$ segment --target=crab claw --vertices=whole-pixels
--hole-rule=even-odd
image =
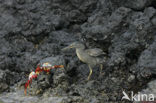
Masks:
[[[36,75],[39,75],[40,72],[39,73],[37,70]]]
[[[36,75],[40,75],[38,74],[43,71],[40,66],[40,64],[39,64],[36,69],[35,71]]]

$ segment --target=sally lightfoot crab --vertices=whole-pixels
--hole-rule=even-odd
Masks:
[[[27,88],[29,88],[29,84],[33,82],[31,81],[39,76],[38,75],[42,72],[47,72],[45,73],[49,74],[51,69],[59,68],[63,68],[65,66],[61,65],[56,65],[52,66],[50,63],[46,62],[46,63],[41,64],[43,65],[40,64],[38,65],[35,71],[36,72],[32,71],[29,75],[28,81],[25,83],[25,88],[24,92],[26,96],[27,92]]]

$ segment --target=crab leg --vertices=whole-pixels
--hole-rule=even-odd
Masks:
[[[64,68],[64,66],[62,65],[53,65],[55,66],[51,67],[51,69],[58,68]]]
[[[38,66],[35,71],[35,72],[38,76],[39,73],[43,71],[43,69],[40,69],[42,68]]]
[[[57,68],[61,68],[65,66],[62,65],[57,65],[53,66],[48,69],[47,67],[47,70],[45,66],[45,69],[43,71],[47,72],[47,74],[49,74],[51,69]]]
[[[24,94],[27,95],[27,87],[29,86],[30,80],[29,80],[25,83],[25,87]]]
[[[32,75],[30,79],[25,83],[25,89],[24,92],[26,96],[27,94],[27,88],[29,88],[29,84],[33,82],[31,81],[35,78],[37,78],[37,77],[36,73],[35,75]]]

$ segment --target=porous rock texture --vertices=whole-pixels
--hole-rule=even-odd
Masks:
[[[155,0],[0,0],[0,91],[2,95],[0,95],[0,102],[8,103],[8,101],[16,102],[57,103],[127,103],[132,102],[125,100],[120,101],[123,95],[122,92],[124,90],[128,93],[133,90],[136,93],[147,87],[148,82],[155,79],[156,71],[156,37],[155,33],[156,25],[156,4]],[[86,81],[89,71],[88,66],[79,61],[73,49],[65,52],[60,50],[74,41],[81,41],[89,48],[99,48],[106,52],[107,61],[104,65],[103,74],[99,75],[99,67],[95,67],[90,81]],[[49,62],[55,65],[63,65],[66,67],[53,70],[48,75],[45,73],[40,74],[37,79],[33,80],[32,84],[28,91],[29,95],[35,95],[34,99],[30,96],[26,97],[21,93],[16,90],[22,90],[30,72],[35,69],[38,63],[42,63],[44,62]],[[3,95],[4,90],[9,94]],[[13,99],[12,95],[16,95]],[[15,97],[22,97],[19,99]]]

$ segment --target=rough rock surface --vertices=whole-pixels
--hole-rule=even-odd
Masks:
[[[146,88],[149,81],[155,79],[156,71],[156,37],[155,33],[156,25],[156,4],[155,0],[0,0],[0,76],[0,92],[8,92],[0,95],[0,102],[8,103],[8,101],[15,102],[15,101],[24,102],[39,102],[51,103],[52,100],[55,103],[102,103],[106,102],[113,103],[126,103],[129,101],[120,101],[123,95],[122,90],[138,92]],[[94,48],[92,47],[100,48],[105,52],[108,59],[104,65],[103,75],[99,75],[99,67],[95,67],[90,81],[86,81],[89,71],[88,66],[79,61],[73,49],[63,53],[60,49],[75,41],[81,41],[89,48]],[[22,95],[23,86],[27,79],[27,75],[33,70],[35,70],[37,64],[49,61],[54,65],[64,64],[65,68],[55,69],[48,75],[45,73],[40,74],[38,78],[32,82],[31,87],[28,91],[29,95],[35,95],[35,98]],[[10,95],[15,95],[21,99],[16,98],[15,99]]]

